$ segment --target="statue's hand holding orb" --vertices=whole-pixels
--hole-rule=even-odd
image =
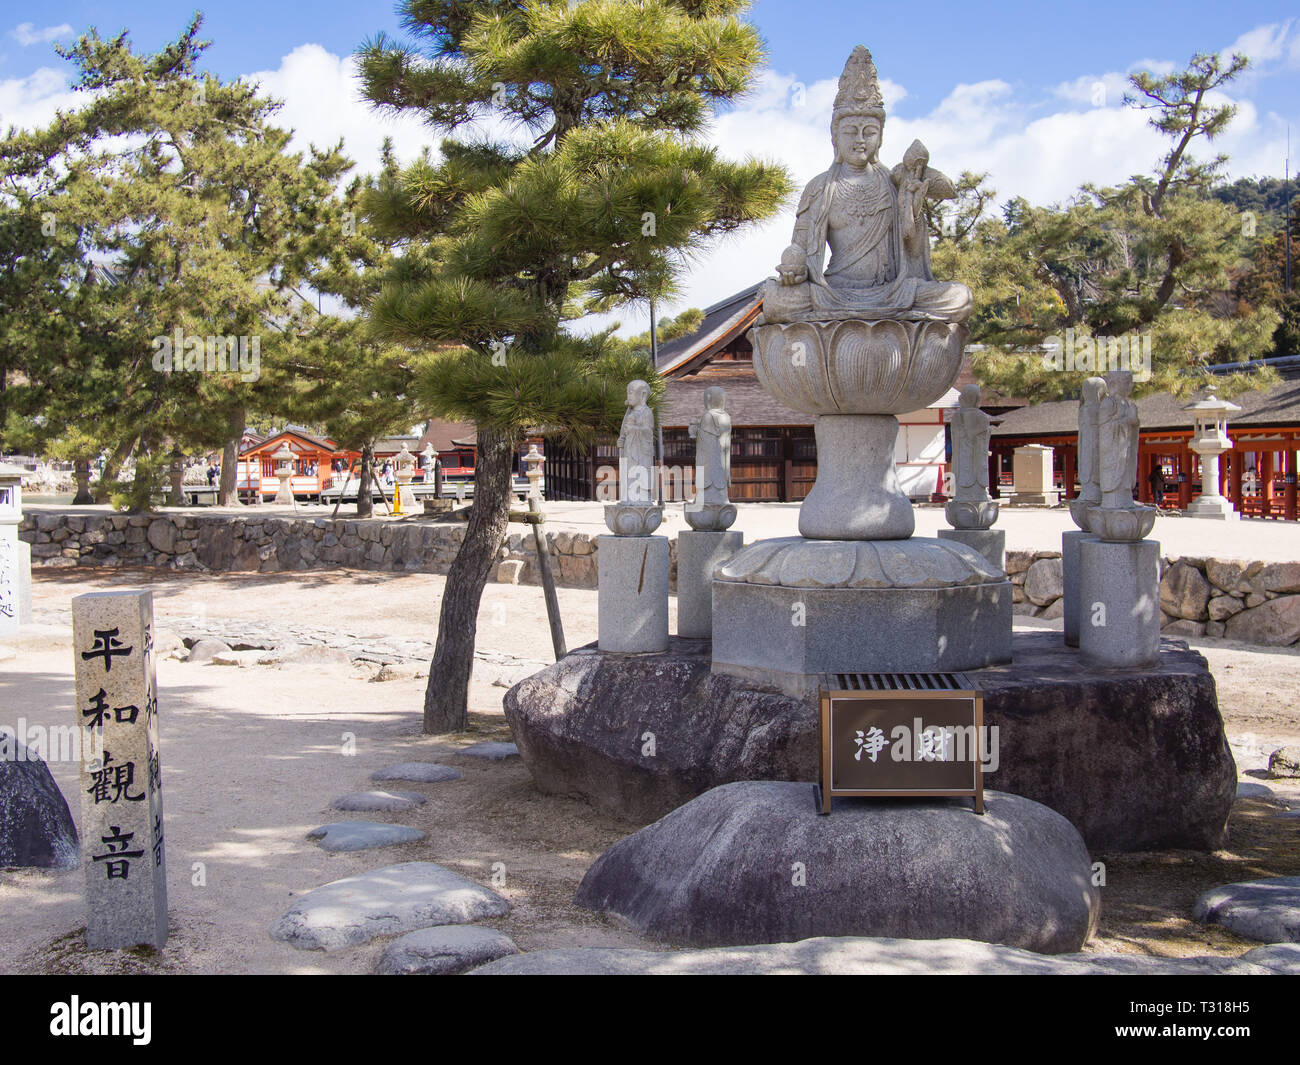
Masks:
[[[789,245],[782,254],[781,262],[777,269],[780,284],[786,286],[796,286],[805,283],[808,277],[806,258],[806,254],[802,248],[797,245]]]

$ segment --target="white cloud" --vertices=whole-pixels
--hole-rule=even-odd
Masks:
[[[1289,19],[1284,22],[1262,25],[1243,34],[1224,51],[1225,55],[1239,53],[1248,56],[1253,63],[1266,63],[1283,58],[1289,51],[1294,53],[1297,39],[1289,33],[1295,19]]]
[[[26,129],[37,128],[48,124],[54,117],[57,110],[74,110],[88,98],[85,94],[76,93],[69,86],[64,72],[44,66],[25,77],[0,80],[0,129],[7,129],[10,125]]]
[[[8,33],[24,47],[39,43],[49,42],[64,36],[70,36],[73,32],[73,28],[67,24],[39,29],[31,22],[23,22]]]

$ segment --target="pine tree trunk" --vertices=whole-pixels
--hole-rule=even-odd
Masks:
[[[217,502],[218,506],[234,507],[239,505],[238,486],[239,445],[246,427],[247,412],[242,406],[232,412],[227,428],[227,439],[223,449]],[[253,487],[256,492],[258,486],[258,480],[256,472],[253,479]]]
[[[373,507],[372,490],[374,458],[372,445],[368,443],[362,446],[361,453],[358,492],[356,513],[358,518],[370,518],[373,514]]]
[[[117,487],[118,476],[135,443],[134,437],[128,439],[109,455],[94,494],[94,501],[99,504],[107,503],[112,493]]]
[[[434,734],[466,729],[468,722],[468,688],[473,664],[477,621],[483,589],[498,560],[498,552],[506,534],[512,495],[512,464],[517,442],[513,435],[482,429],[478,430],[475,493],[464,540],[449,571],[444,590],[436,645],[425,696],[424,733]]]

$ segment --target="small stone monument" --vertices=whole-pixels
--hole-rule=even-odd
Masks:
[[[691,638],[712,638],[712,572],[743,546],[743,533],[727,531],[737,518],[736,506],[729,501],[731,433],[731,418],[726,414],[724,390],[719,386],[710,386],[704,393],[705,413],[688,427],[690,434],[696,441],[696,493],[694,501],[684,506],[684,516],[692,531],[680,532],[678,539],[678,635]]]
[[[1089,377],[1083,384],[1078,417],[1078,473],[1081,493],[1069,502],[1070,514],[1078,529],[1062,533],[1063,615],[1064,640],[1067,645],[1077,647],[1079,643],[1079,545],[1085,539],[1095,539],[1089,530],[1087,511],[1101,503],[1099,435],[1099,414],[1101,398],[1105,391],[1105,381],[1098,377]]]
[[[31,549],[29,544],[19,538],[18,532],[22,519],[22,493],[21,480],[24,471],[19,467],[0,463],[0,636],[15,633],[20,625],[30,623],[32,614],[31,587]]]
[[[1220,467],[1220,455],[1233,447],[1226,431],[1228,415],[1241,411],[1241,407],[1218,397],[1216,385],[1208,384],[1204,398],[1183,408],[1192,414],[1195,428],[1189,445],[1201,458],[1201,493],[1184,511],[1185,516],[1215,520],[1230,521],[1240,518],[1230,501],[1224,498],[1219,491]]]
[[[528,497],[527,501],[531,509],[540,511],[544,499],[541,483],[543,475],[542,467],[545,462],[545,458],[538,450],[536,443],[532,443],[523,459],[526,470],[525,475],[529,484]]]
[[[1158,509],[1134,502],[1139,440],[1139,419],[1136,403],[1132,400],[1133,378],[1131,371],[1108,372],[1097,412],[1097,448],[1101,503],[1084,509],[1088,529],[1096,538],[1079,541],[1079,648],[1084,657],[1100,665],[1131,668],[1150,667],[1158,658],[1160,638],[1159,575],[1159,542],[1144,538],[1154,525]]]
[[[1059,494],[1055,488],[1053,477],[1054,449],[1048,446],[1031,444],[1016,448],[1013,453],[1013,505],[1054,506],[1059,502]]]
[[[626,411],[619,436],[621,498],[617,504],[605,507],[605,521],[614,536],[601,536],[598,541],[598,623],[599,649],[608,652],[662,652],[668,648],[669,542],[666,537],[650,535],[662,522],[662,508],[653,502],[654,440],[654,416],[648,405],[650,390],[646,381],[634,380],[628,384]]]
[[[82,856],[87,892],[87,945],[91,950],[125,948],[145,943],[161,949],[167,941],[167,902],[157,700],[153,643],[152,592],[89,593],[72,599],[76,692],[76,724],[91,737],[97,758],[83,762],[80,775]]]
[[[395,508],[394,512],[410,513],[414,510],[416,503],[411,484],[414,474],[416,460],[404,441],[401,450],[394,459],[395,475],[397,483],[396,496],[399,503],[399,508]]]
[[[991,419],[980,408],[981,391],[977,384],[969,384],[962,389],[958,409],[951,422],[954,486],[954,498],[945,505],[945,517],[953,529],[939,531],[938,537],[964,543],[978,551],[998,570],[1004,569],[1005,531],[990,529],[998,517],[999,505],[989,494],[988,460]]]
[[[295,501],[292,488],[293,466],[295,455],[286,442],[270,456],[276,461],[275,474],[279,481],[279,487],[273,501],[276,504],[293,505]]]

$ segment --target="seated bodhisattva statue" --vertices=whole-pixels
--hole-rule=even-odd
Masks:
[[[935,282],[929,268],[929,238],[924,211],[925,201],[949,199],[957,195],[950,179],[928,166],[928,151],[916,140],[892,172],[878,160],[885,113],[876,70],[869,51],[860,45],[852,52],[841,77],[831,120],[836,162],[807,185],[800,201],[791,245],[783,253],[777,281],[765,285],[763,315],[766,322],[824,321],[851,318],[966,322],[972,311],[971,291],[962,284]],[[823,267],[827,245],[831,250],[830,262]]]

